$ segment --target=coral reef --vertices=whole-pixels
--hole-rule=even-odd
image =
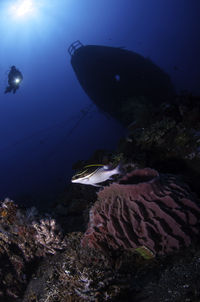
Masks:
[[[123,299],[123,302],[127,302],[132,301],[137,302],[141,301],[146,302],[185,302],[198,302],[200,299],[200,251],[197,246],[184,249],[176,255],[159,259],[153,265],[149,265],[142,269],[133,276],[132,283],[133,285],[131,294],[129,291],[128,299]]]
[[[167,157],[179,156],[179,158],[187,159],[188,158],[195,158],[200,159],[200,134],[192,128],[186,128],[182,123],[176,123],[176,121],[170,118],[164,118],[163,120],[157,121],[150,126],[146,128],[142,128],[137,131],[134,137],[137,145],[141,147],[141,149],[145,150],[149,150],[153,148],[161,151],[162,149],[161,157]],[[193,152],[193,156],[189,155]]]
[[[48,216],[41,218],[35,209],[33,207],[29,210],[23,209],[19,207],[10,199],[6,199],[0,203],[0,261],[1,265],[0,276],[0,298],[4,299],[8,296],[15,298],[18,298],[22,293],[31,274],[32,268],[39,258],[43,257],[48,254],[55,254],[57,250],[62,250],[65,246],[65,241],[58,226],[56,225],[55,220]]]
[[[178,96],[175,103],[164,103],[155,107],[139,97],[129,101],[119,111],[131,123],[128,128],[128,137],[122,138],[115,153],[97,149],[90,159],[80,161],[74,165],[74,169],[88,164],[99,163],[116,166],[120,162],[123,173],[106,182],[103,188],[70,184],[66,187],[66,191],[54,203],[51,208],[51,214],[39,214],[35,208],[25,209],[9,199],[0,202],[0,301],[19,302],[75,302],[79,301],[152,302],[200,302],[200,248],[198,240],[200,229],[200,189],[199,185],[200,165],[200,98],[189,95]]]
[[[85,249],[80,246],[80,241],[82,237],[82,233],[71,233],[67,238],[67,249],[63,252],[43,261],[28,286],[24,296],[23,302],[43,301],[54,302],[58,301],[61,302],[93,301],[100,302],[106,301],[127,302],[133,301],[138,302],[142,301],[147,302],[190,302],[195,302],[199,301],[200,295],[200,251],[198,246],[191,246],[187,249],[183,249],[178,253],[172,256],[164,257],[158,257],[150,260],[146,260],[134,252],[134,249],[119,251],[110,258],[97,250],[91,249]]]
[[[92,186],[84,186],[79,184],[71,185],[70,183],[67,187],[65,192],[58,199],[52,206],[52,210],[55,218],[59,219],[59,223],[62,227],[64,233],[85,231],[86,229],[89,218],[89,210],[92,205],[97,198],[96,193],[96,188]]]
[[[113,261],[100,252],[89,249],[84,249],[80,246],[80,242],[82,235],[81,233],[72,233],[66,238],[67,245],[67,249],[59,255],[57,255],[50,259],[46,259],[39,268],[34,279],[30,283],[25,294],[23,302],[30,302],[33,295],[39,301],[45,301],[52,302],[57,301],[61,302],[72,301],[112,301],[126,290],[129,288],[130,274],[126,274],[126,268],[131,266],[131,263],[134,263],[135,258],[132,252],[121,258],[118,263],[118,268],[115,268]]]
[[[88,228],[84,235],[82,242],[83,246],[87,246],[103,250],[116,249],[121,247],[125,249],[145,246],[156,254],[162,254],[169,253],[191,244],[192,239],[197,238],[199,234],[200,205],[198,200],[185,184],[182,184],[177,177],[170,175],[163,175],[152,169],[146,168],[144,169],[136,169],[126,175],[122,178],[120,183],[113,183],[98,192],[98,199],[90,211],[90,219]]]
[[[156,111],[153,113],[151,118],[141,118],[139,122],[134,120],[128,127],[128,134],[126,138],[121,140],[117,152],[122,153],[125,160],[129,162],[131,161],[135,162],[143,167],[152,167],[161,171],[159,172],[181,174],[189,184],[193,190],[200,194],[198,181],[200,174],[200,98],[189,95],[182,95],[177,97],[174,104],[167,103],[163,103],[158,106]]]

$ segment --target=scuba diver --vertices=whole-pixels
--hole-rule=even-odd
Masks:
[[[19,89],[20,84],[23,78],[22,74],[18,69],[17,70],[15,66],[12,66],[9,72],[8,77],[8,86],[6,88],[4,93],[12,92],[13,90],[13,94],[15,93],[17,89]]]

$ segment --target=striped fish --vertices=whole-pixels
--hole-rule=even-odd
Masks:
[[[101,183],[107,180],[111,179],[112,175],[121,174],[119,165],[113,169],[112,170],[109,166],[98,164],[94,164],[92,165],[88,165],[83,168],[83,169],[73,176],[71,182],[74,183],[78,183],[82,184],[95,186],[99,187],[98,183]]]

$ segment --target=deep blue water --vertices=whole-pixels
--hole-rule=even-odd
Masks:
[[[69,45],[78,39],[85,45],[90,44],[123,47],[148,57],[170,75],[177,92],[187,90],[194,94],[200,95],[200,0],[194,0],[56,0],[31,0],[37,11],[20,17],[10,11],[11,5],[17,5],[18,1],[6,0],[1,0],[0,5],[0,199],[8,197],[20,200],[20,196],[27,200],[28,205],[44,203],[63,191],[73,175],[72,166],[76,161],[89,158],[96,149],[106,149],[111,150],[115,148],[120,137],[126,133],[125,129],[113,119],[109,119],[98,110],[82,89],[75,75],[70,62],[70,57],[67,51]],[[7,73],[11,65],[15,65],[22,71],[24,78],[22,85],[15,95],[11,94],[4,94],[7,78]],[[83,118],[83,113],[89,111]]]

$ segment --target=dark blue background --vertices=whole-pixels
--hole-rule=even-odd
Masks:
[[[0,4],[0,200],[7,196],[19,200],[26,200],[28,205],[33,204],[45,203],[52,200],[56,195],[64,190],[72,175],[72,164],[78,160],[88,159],[96,149],[114,149],[120,137],[125,134],[125,130],[115,121],[106,117],[94,106],[88,107],[92,102],[83,91],[76,78],[70,63],[70,58],[67,49],[71,43],[78,39],[85,45],[90,44],[124,47],[150,58],[170,75],[178,93],[185,89],[194,94],[200,94],[200,0],[194,0],[39,0],[31,1],[36,4],[37,12],[24,18],[18,18],[10,13],[10,8],[16,1],[3,0]],[[11,65],[15,65],[23,72],[24,80],[16,94],[4,94],[7,78],[6,73]],[[88,111],[84,118],[78,123],[86,111]]]

